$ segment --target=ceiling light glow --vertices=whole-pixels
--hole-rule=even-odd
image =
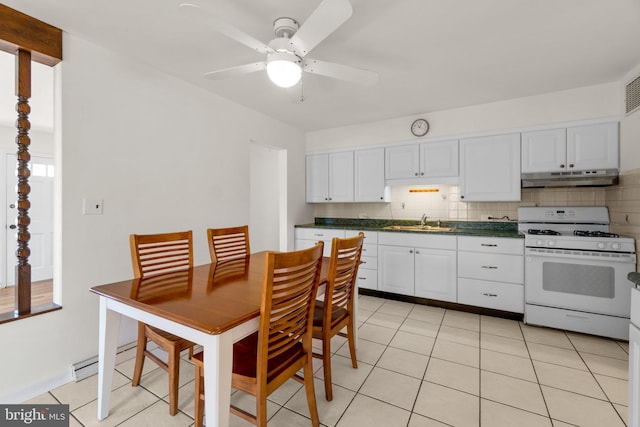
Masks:
[[[291,87],[298,83],[301,77],[302,71],[300,64],[300,58],[294,54],[289,52],[276,52],[269,55],[267,62],[267,73],[271,81],[279,87],[286,88]]]

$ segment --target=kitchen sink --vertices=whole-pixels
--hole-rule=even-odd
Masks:
[[[383,229],[390,230],[400,230],[411,231],[432,232],[448,232],[455,231],[455,228],[449,227],[426,226],[418,225],[394,225],[390,226],[387,226]]]

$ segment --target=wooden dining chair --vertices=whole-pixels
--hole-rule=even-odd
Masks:
[[[226,260],[245,257],[250,254],[249,233],[249,229],[247,225],[243,225],[245,226],[212,229],[214,228],[207,229],[207,235],[211,260],[214,263]]]
[[[193,254],[192,231],[147,235],[141,235],[131,234],[130,239],[131,258],[135,278],[145,279],[162,275],[168,277],[173,275],[177,272],[187,270],[193,266]],[[139,385],[144,363],[145,357],[151,359],[169,374],[170,415],[175,415],[178,410],[178,392],[180,357],[181,352],[187,349],[192,356],[194,343],[142,322],[138,322],[138,333],[136,359],[132,383],[133,387]],[[164,362],[147,349],[147,340],[151,341],[168,353],[168,363]],[[166,283],[170,283],[169,279]]]
[[[301,251],[278,253],[270,252],[267,257],[258,331],[233,344],[233,360],[232,387],[256,397],[256,416],[232,405],[230,409],[232,413],[260,427],[266,426],[267,412],[267,396],[292,377],[305,385],[310,416],[314,427],[319,426],[313,379],[311,336],[313,305],[316,297],[322,261],[323,242],[319,242],[316,246]],[[202,352],[198,352],[192,359],[196,367],[195,384],[195,427],[203,426],[204,392],[203,363]],[[303,368],[303,378],[296,373]]]
[[[324,300],[316,300],[313,321],[312,337],[322,341],[322,353],[314,353],[312,356],[323,359],[325,394],[328,401],[332,401],[331,354],[331,338],[336,335],[347,337],[353,368],[357,368],[355,345],[354,323],[355,317],[354,306],[357,272],[360,262],[364,235],[361,231],[358,236],[347,238],[333,238],[331,255],[324,296]],[[346,326],[347,330],[346,334],[340,331]]]

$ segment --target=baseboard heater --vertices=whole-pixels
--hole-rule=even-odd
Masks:
[[[72,365],[73,377],[76,382],[96,374],[98,373],[98,357],[97,355],[90,358]],[[135,357],[136,341],[118,347],[116,355],[116,364],[126,361]]]

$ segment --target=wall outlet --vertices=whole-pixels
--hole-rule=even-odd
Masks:
[[[83,215],[101,215],[103,212],[103,199],[91,199],[83,198]]]

